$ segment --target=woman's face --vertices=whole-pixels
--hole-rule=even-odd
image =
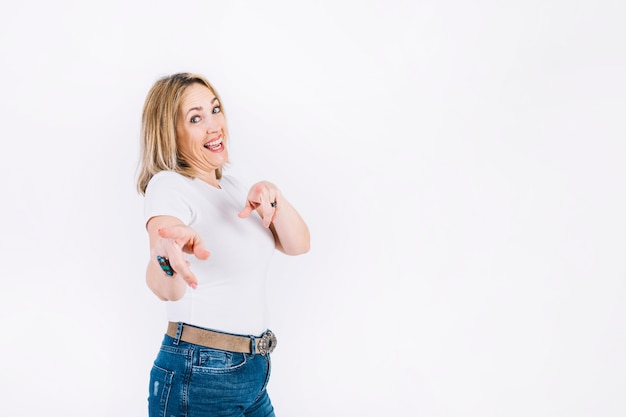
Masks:
[[[186,88],[183,94],[179,110],[176,129],[177,139],[177,145],[182,156],[192,167],[199,171],[213,174],[216,169],[221,167],[228,161],[228,152],[226,146],[226,134],[227,130],[225,118],[221,110],[221,104],[213,92],[203,84],[193,83]]]

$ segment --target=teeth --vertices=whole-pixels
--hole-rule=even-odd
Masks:
[[[222,141],[222,138],[209,142],[207,144],[203,145],[208,148],[215,148],[221,145]]]

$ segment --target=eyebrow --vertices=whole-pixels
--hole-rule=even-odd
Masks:
[[[186,115],[193,111],[202,111],[203,109],[203,107],[201,106],[197,106],[192,108],[191,108],[187,111]],[[217,97],[213,97],[215,98],[211,101],[211,104],[216,103],[214,102],[218,101]]]

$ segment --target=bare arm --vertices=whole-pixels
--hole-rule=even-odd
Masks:
[[[184,253],[194,254],[198,259],[207,259],[211,255],[205,248],[198,234],[191,228],[183,224],[178,218],[170,216],[157,216],[150,219],[147,224],[147,229],[150,241],[150,259],[147,266],[146,275],[146,281],[149,288],[162,300],[174,301],[183,297],[187,286],[195,288],[198,282],[195,276],[190,269]],[[173,276],[166,275],[156,260],[157,256],[162,256],[168,258],[171,266],[175,272]]]
[[[261,217],[265,226],[270,228],[275,238],[276,248],[287,255],[297,255],[305,253],[310,249],[310,233],[308,227],[298,212],[288,201],[274,184],[266,181],[261,181],[251,187],[244,209],[239,213],[239,217],[244,218],[249,216],[253,210],[256,210]],[[273,207],[272,202],[276,203]]]

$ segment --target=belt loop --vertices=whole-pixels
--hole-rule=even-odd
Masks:
[[[251,347],[251,354],[254,355],[255,355],[256,351],[256,339],[255,337],[251,335],[250,337]]]
[[[178,345],[180,341],[180,337],[182,336],[183,324],[182,322],[178,322],[176,334],[174,340],[174,345],[178,346]]]

